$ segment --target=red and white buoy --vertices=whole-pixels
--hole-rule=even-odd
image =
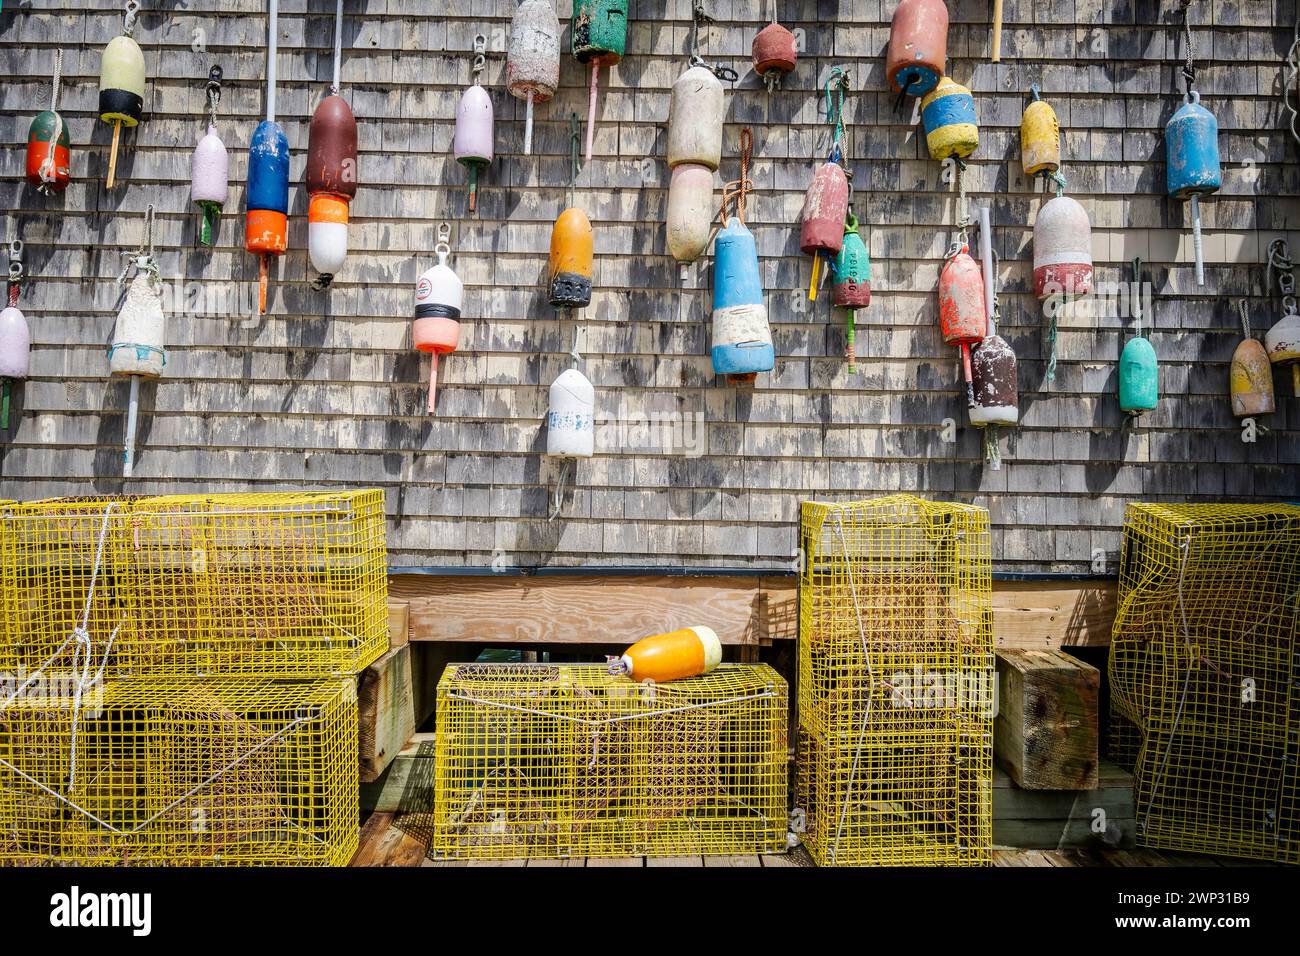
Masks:
[[[418,351],[429,353],[431,358],[427,408],[430,415],[435,411],[439,356],[455,351],[459,342],[459,322],[463,301],[463,283],[447,263],[450,252],[450,224],[441,223],[438,230],[438,241],[435,247],[438,263],[421,275],[416,287],[413,344]]]

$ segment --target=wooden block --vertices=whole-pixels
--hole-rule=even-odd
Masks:
[[[390,649],[405,646],[409,641],[409,603],[405,601],[398,601],[390,600],[388,604]]]
[[[360,809],[378,812],[431,812],[433,807],[433,778],[436,734],[428,733],[415,733],[409,740],[389,766],[375,781],[362,783],[360,787]]]
[[[1107,761],[1099,765],[1097,788],[1086,791],[1062,791],[1028,790],[1017,787],[1002,767],[994,767],[992,794],[993,841],[996,846],[1024,849],[1064,850],[1129,848],[1135,845],[1136,828],[1131,775]]]
[[[1066,646],[1109,646],[1115,613],[1117,584],[1115,580],[1089,581],[994,581],[992,603],[994,639],[997,648],[1018,647],[1044,649]]]
[[[998,688],[998,712],[994,725],[994,752],[1017,785],[1025,789],[1067,790],[1092,790],[1098,785],[1098,703],[1100,675],[1097,669],[1059,650],[1004,649],[997,652]]]
[[[363,672],[358,679],[358,702],[360,781],[366,783],[374,782],[394,759],[415,731],[416,725],[413,700],[410,647],[404,646],[389,651]]]

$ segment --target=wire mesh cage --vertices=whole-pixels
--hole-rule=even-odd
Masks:
[[[486,859],[777,853],[785,851],[787,829],[787,687],[777,673],[766,665],[722,665],[706,676],[657,685],[609,675],[602,665],[467,664],[449,666],[439,684],[431,856],[444,859]]]
[[[1297,787],[1300,662],[1296,634],[1300,593],[1300,507],[1285,505],[1132,505],[1127,508],[1122,546],[1118,602],[1110,649],[1111,752],[1133,766],[1138,840],[1146,846],[1300,863],[1300,791]]]
[[[991,856],[992,723],[995,687],[991,617],[991,551],[987,511],[974,506],[929,502],[907,494],[842,504],[804,502],[801,532],[804,561],[800,585],[798,801],[805,817],[805,846],[819,865],[968,865],[989,863]]]
[[[0,711],[0,862],[9,865],[343,865],[355,854],[358,836],[357,715],[355,689],[351,680],[162,682],[131,677],[71,693],[46,686],[40,694],[7,695]]]
[[[58,499],[0,508],[0,659],[10,668],[70,667],[86,658],[113,664],[109,674],[315,677],[357,673],[385,651],[387,639],[385,522],[381,489],[345,492]]]

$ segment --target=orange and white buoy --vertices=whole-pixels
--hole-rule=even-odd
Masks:
[[[637,681],[646,680],[664,682],[706,674],[716,668],[721,661],[721,644],[715,632],[707,626],[693,626],[644,638],[631,646],[621,657],[609,657],[609,670],[611,674],[625,676]]]

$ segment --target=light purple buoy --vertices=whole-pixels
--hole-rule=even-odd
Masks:
[[[479,170],[491,163],[494,155],[493,146],[494,111],[488,92],[475,83],[464,91],[457,109],[453,149],[456,160],[468,168],[470,173],[469,210],[474,212],[476,205],[477,181]]]
[[[16,306],[9,306],[0,311],[0,386],[2,393],[0,400],[0,430],[8,430],[11,386],[12,381],[28,378],[30,362],[30,331],[23,313]]]
[[[229,187],[228,168],[228,153],[214,126],[210,125],[206,134],[199,140],[192,158],[192,175],[191,200],[203,210],[203,224],[200,238],[204,245],[211,245],[213,227],[228,196]]]

